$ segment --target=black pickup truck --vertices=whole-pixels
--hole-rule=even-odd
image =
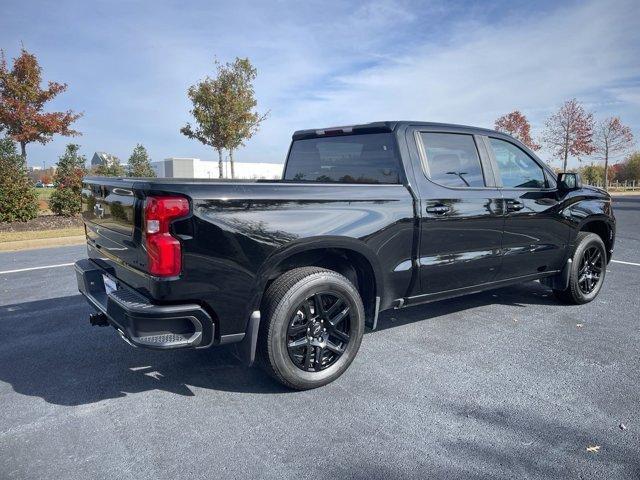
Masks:
[[[601,289],[614,244],[615,224],[610,195],[599,189],[582,185],[577,173],[556,174],[531,151],[511,136],[485,129],[434,123],[392,121],[295,132],[281,181],[211,181],[195,179],[145,179],[89,177],[84,180],[82,200],[89,258],[75,263],[79,289],[98,311],[90,317],[93,324],[113,326],[131,345],[158,349],[203,348],[234,343],[239,356],[251,365],[256,358],[271,375],[291,388],[304,389],[325,385],[340,376],[349,366],[359,349],[365,327],[375,329],[379,312],[537,279],[553,290],[561,301],[577,304],[592,301]]]

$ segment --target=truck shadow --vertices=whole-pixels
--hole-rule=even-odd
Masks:
[[[0,381],[10,384],[17,393],[39,397],[50,403],[69,406],[86,404],[152,390],[161,390],[185,396],[195,396],[198,389],[269,394],[294,393],[279,384],[258,368],[246,368],[237,360],[230,346],[196,351],[166,351],[162,352],[133,348],[123,342],[112,328],[91,327],[86,319],[92,310],[81,295],[29,302],[0,307]],[[549,290],[537,284],[529,284],[405,309],[381,316],[380,330],[420,320],[426,320],[459,311],[495,303],[521,306],[556,303]]]
[[[519,307],[523,308],[534,305],[549,305],[564,306],[555,297],[552,290],[542,285],[538,282],[528,282],[507,287],[420,305],[416,305],[399,310],[388,310],[380,314],[377,329],[379,331],[423,320],[436,318],[458,312],[493,304]]]
[[[133,348],[121,340],[111,327],[102,328],[90,326],[86,318],[93,311],[81,294],[73,296],[0,307],[0,382],[9,383],[18,394],[41,397],[49,403],[69,406],[86,404],[152,390],[161,390],[185,396],[193,396],[198,388],[257,393],[283,393],[288,391],[258,369],[245,368],[234,356],[230,347],[201,350],[179,351],[156,351]]]

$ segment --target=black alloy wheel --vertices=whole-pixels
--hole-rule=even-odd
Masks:
[[[340,377],[354,360],[361,344],[364,332],[365,314],[363,302],[355,283],[338,272],[315,266],[294,268],[282,274],[267,288],[260,312],[264,315],[258,336],[258,355],[263,368],[278,381],[291,388],[302,390],[323,386]]]
[[[342,296],[334,292],[319,292],[309,297],[299,304],[296,312],[289,322],[287,333],[287,347],[290,358],[297,367],[305,371],[316,372],[326,369],[335,363],[343,354],[350,340],[350,317],[349,305]]]
[[[575,246],[571,256],[571,261],[564,267],[569,269],[568,282],[564,289],[554,289],[554,293],[559,300],[572,304],[585,304],[595,299],[602,288],[606,276],[607,252],[603,239],[595,233],[580,231],[576,237]]]
[[[582,259],[579,268],[578,286],[581,292],[586,295],[591,294],[598,285],[602,277],[602,271],[604,267],[604,260],[599,248],[595,246],[591,246],[583,251]]]

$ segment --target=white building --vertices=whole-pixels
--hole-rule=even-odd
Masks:
[[[214,179],[219,178],[219,170],[218,161],[212,161],[202,160],[195,158],[186,158],[173,157],[160,161],[151,162],[152,167],[158,177],[163,178],[197,178]],[[235,179],[280,179],[282,176],[283,164],[258,162],[240,162],[236,161],[234,164]],[[224,162],[224,167],[223,178],[231,178],[230,167],[229,162]]]

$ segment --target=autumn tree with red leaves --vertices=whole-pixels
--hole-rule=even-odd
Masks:
[[[4,51],[0,49],[0,129],[3,127],[11,138],[20,144],[22,157],[26,159],[26,145],[33,142],[44,144],[52,140],[54,135],[73,136],[81,134],[71,128],[72,123],[82,116],[70,110],[63,112],[43,112],[45,104],[67,89],[67,85],[49,81],[46,89],[41,87],[41,78],[42,70],[35,56],[23,48],[19,57],[15,58],[12,69],[8,69]]]
[[[496,131],[502,132],[510,134],[532,150],[538,150],[541,148],[539,144],[535,143],[531,136],[530,132],[531,128],[526,116],[519,111],[514,111],[502,116],[495,121],[494,127]]]
[[[575,156],[588,155],[594,152],[593,137],[594,122],[592,113],[586,111],[580,103],[574,98],[565,102],[561,108],[547,120],[543,137],[543,141],[552,151],[555,156],[563,161],[563,171],[566,171],[568,156]]]
[[[604,160],[604,188],[607,189],[608,183],[608,167],[610,158],[627,152],[633,144],[633,135],[629,127],[622,124],[619,117],[609,117],[597,123],[594,136],[594,151],[600,159]]]

